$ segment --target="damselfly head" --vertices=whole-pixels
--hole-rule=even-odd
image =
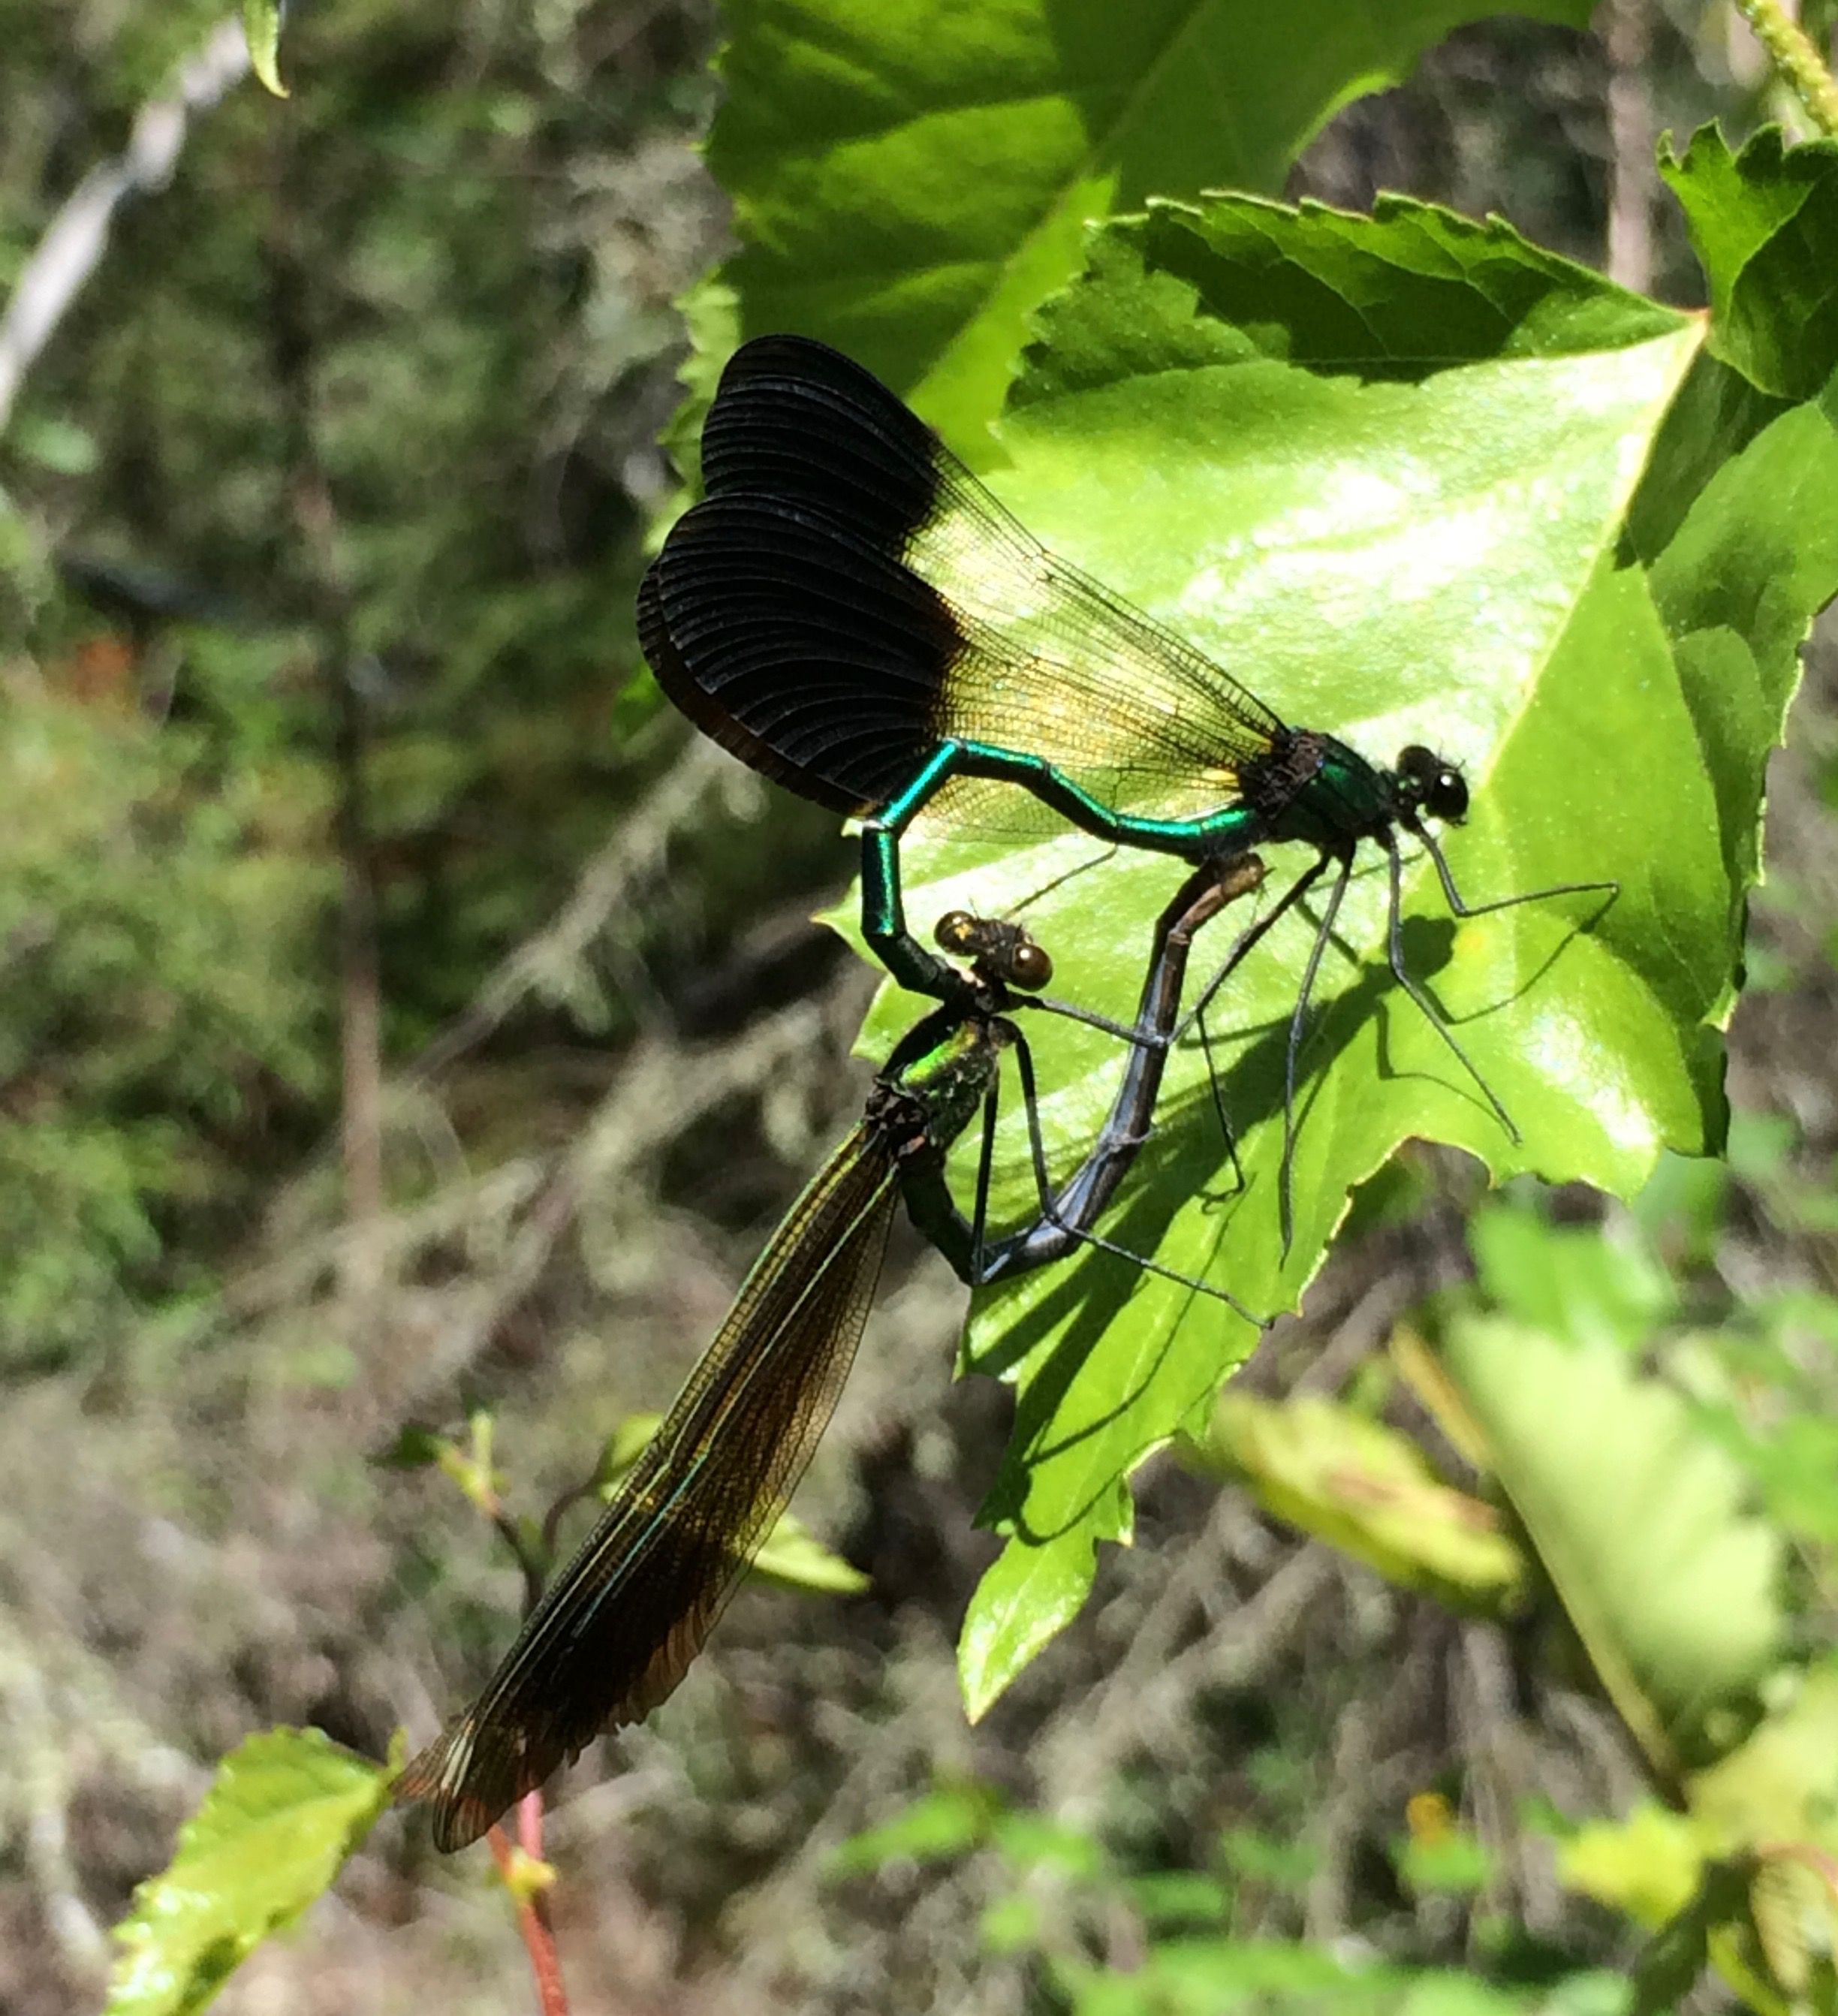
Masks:
[[[1054,970],[1050,956],[1021,926],[1004,920],[983,918],[959,909],[942,915],[934,929],[935,942],[947,952],[972,961],[980,979],[1027,992],[1038,992],[1050,982]]]
[[[1470,803],[1468,787],[1460,769],[1423,745],[1405,747],[1398,757],[1395,772],[1400,801],[1411,812],[1426,814],[1444,823],[1459,824],[1465,819]]]

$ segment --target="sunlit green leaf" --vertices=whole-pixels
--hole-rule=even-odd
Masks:
[[[1612,876],[1617,898],[1534,904],[1452,928],[1426,866],[1407,877],[1405,949],[1521,1129],[1512,1141],[1383,967],[1381,879],[1357,884],[1325,967],[1304,1064],[1294,1245],[1279,1265],[1275,1193],[1282,1035],[1308,926],[1288,919],[1219,1006],[1225,1089],[1248,1185],[1235,1195],[1196,1057],[1176,1060],[1162,1121],[1108,1236],[1269,1311],[1291,1303],[1357,1186],[1412,1134],[1459,1143],[1502,1175],[1523,1170],[1634,1194],[1666,1150],[1700,1155],[1718,1146],[1725,1121],[1717,1029],[1732,1007],[1768,750],[1779,737],[1810,619],[1838,585],[1838,431],[1824,405],[1765,396],[1696,345],[1698,331],[1512,237],[1405,203],[1366,221],[1222,198],[1113,224],[1095,238],[1088,276],[1049,308],[1001,437],[1012,463],[995,486],[1046,541],[1178,626],[1294,720],[1330,729],[1383,761],[1406,740],[1426,739],[1466,765],[1476,803],[1449,858],[1471,898]],[[1090,1258],[984,1298],[973,1334],[973,1362],[1020,1385],[1012,1457],[987,1511],[1012,1541],[971,1607],[961,1649],[967,1701],[982,1708],[1081,1602],[1099,1543],[1129,1535],[1127,1471],[1202,1406],[1252,1340],[1225,1309]],[[1136,855],[1065,881],[1027,912],[1071,997],[1128,1016],[1153,917],[1175,879],[1166,864]],[[1014,905],[1099,851],[1075,837],[1004,852],[962,843],[909,850],[908,909],[919,927],[944,908]],[[1048,1136],[1068,1161],[1092,1138],[1121,1066],[1097,1038],[1049,1030]],[[1810,372],[1822,353],[1782,319],[1776,346]],[[912,1019],[903,1001],[881,1006],[877,1042]],[[1025,1181],[1001,1191],[1016,1219],[1034,1208]]]
[[[822,1594],[849,1595],[861,1593],[872,1586],[871,1578],[820,1542],[794,1514],[782,1514],[754,1560],[751,1572],[779,1586]]]
[[[1397,0],[1383,9],[1318,0],[1281,12],[1245,9],[1224,0],[909,0],[882,7],[836,0],[728,0],[724,102],[709,143],[710,164],[732,199],[741,249],[721,272],[739,309],[738,335],[790,329],[837,343],[901,390],[961,449],[974,453],[1000,405],[1034,308],[1077,270],[1086,222],[1156,195],[1184,196],[1213,185],[1275,192],[1300,149],[1340,103],[1401,78],[1426,48],[1486,9],[1466,0]],[[1520,10],[1582,26],[1590,10],[1582,0],[1538,0]]]
[[[391,1770],[352,1754],[312,1730],[279,1729],[251,1737],[224,1759],[199,1811],[182,1827],[173,1861],[137,1888],[133,1910],[116,1931],[122,1948],[110,1982],[107,2016],[189,2016],[209,2003],[226,1978],[262,1939],[291,1922],[329,1885],[387,1803]]]
[[[1661,171],[1685,209],[1696,249],[1711,283],[1713,354],[1733,365],[1759,390],[1786,399],[1815,397],[1838,365],[1838,293],[1830,279],[1838,260],[1838,142],[1824,141],[1788,148],[1779,128],[1764,128],[1733,157],[1716,127],[1696,134],[1683,157],[1663,153]]]
[[[1699,1148],[1721,1121],[1714,1052],[1702,1021],[1728,995],[1729,896],[1711,794],[1642,574],[1613,561],[1622,516],[1699,332],[1513,236],[1402,202],[1372,221],[1225,198],[1113,225],[1095,243],[1090,277],[1055,304],[1001,437],[1013,462],[995,486],[1041,537],[1182,630],[1294,720],[1333,730],[1383,761],[1410,740],[1430,740],[1469,768],[1476,809],[1449,847],[1455,871],[1474,899],[1570,880],[1618,877],[1621,897],[1533,904],[1452,929],[1427,862],[1409,870],[1406,950],[1523,1132],[1514,1143],[1383,968],[1383,877],[1357,881],[1321,981],[1304,1068],[1293,1247],[1283,1257],[1276,1209],[1283,1031],[1311,927],[1286,919],[1218,1006],[1216,1046],[1248,1186],[1234,1197],[1196,1045],[1174,1061],[1152,1143],[1108,1236],[1269,1311],[1293,1302],[1358,1185],[1413,1134],[1457,1141],[1493,1166],[1636,1188],[1665,1143]],[[1201,1407],[1255,1340],[1226,1309],[1102,1258],[1037,1275],[984,1301],[972,1337],[976,1364],[1017,1376],[1020,1392],[1013,1456],[987,1512],[1014,1539],[972,1606],[961,1651],[968,1701],[980,1709],[1081,1602],[1098,1543],[1128,1534],[1128,1471]],[[1058,963],[1060,992],[1115,1015],[1131,1016],[1152,920],[1178,879],[1169,863],[1137,854],[1063,883],[1027,913]],[[908,908],[919,927],[947,908],[1012,906],[1099,851],[1077,837],[1005,852],[962,843],[911,848]],[[1038,1025],[1051,1141],[1067,1157],[1090,1141],[1121,1063],[1101,1035]],[[880,1041],[912,1020],[911,1002],[879,1010]],[[1024,1179],[1001,1191],[1013,1218],[1033,1202]],[[1638,745],[1643,765],[1631,778],[1617,752]]]

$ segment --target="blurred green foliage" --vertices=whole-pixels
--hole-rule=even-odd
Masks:
[[[274,1108],[302,1110],[327,1096],[326,1003],[308,988],[329,891],[322,844],[324,775],[281,747],[218,761],[208,727],[152,724],[115,693],[78,700],[57,679],[120,678],[123,653],[94,642],[36,692],[16,692],[5,705],[0,780],[11,814],[0,837],[0,1078],[5,1088],[0,1153],[0,1365],[14,1373],[106,1336],[127,1307],[207,1286],[198,1259],[260,1195],[266,1172],[241,1165],[238,1149]]]
[[[1299,1899],[1312,1872],[1305,1850],[1232,1829],[1221,1836],[1205,1869],[1132,1868],[1077,1826],[1056,1824],[1013,1806],[987,1785],[942,1784],[894,1820],[848,1841],[831,1860],[833,1881],[899,1875],[904,1866],[973,1854],[987,1863],[991,1895],[980,1925],[989,1955],[1029,1966],[1053,2008],[1084,2016],[1209,2016],[1211,2011],[1340,2011],[1379,2016],[1628,2016],[1628,1985],[1606,1972],[1579,1968],[1552,1978],[1547,1967],[1515,1983],[1509,1967],[1490,1978],[1477,1971],[1413,1967],[1315,1942],[1270,1939],[1249,1927],[1271,1893]],[[1487,1860],[1477,1842],[1448,1820],[1445,1802],[1427,1794],[1412,1802],[1413,1827],[1396,1848],[1398,1877],[1415,1892],[1469,1893],[1485,1884]]]
[[[681,15],[664,16],[588,92],[586,24],[562,13],[491,29],[364,0],[338,0],[289,19],[285,51],[311,85],[286,103],[243,89],[208,115],[173,186],[120,213],[99,270],[27,380],[0,450],[0,694],[10,817],[0,855],[1,1363],[43,1364],[210,1286],[283,1164],[308,1152],[337,1119],[342,809],[360,790],[363,865],[376,889],[387,1062],[405,1058],[470,999],[495,959],[544,920],[664,758],[631,634],[631,596],[650,507],[667,479],[652,438],[669,401],[667,293],[699,264],[714,215],[678,138],[703,101]],[[127,115],[192,52],[222,9],[189,3],[118,12],[1,9],[0,283],[10,284],[85,167],[125,139]]]

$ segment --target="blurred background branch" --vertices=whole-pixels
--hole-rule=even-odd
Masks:
[[[119,156],[93,167],[64,201],[15,280],[0,325],[0,433],[4,431],[26,375],[105,255],[116,211],[128,197],[163,189],[171,178],[191,121],[211,110],[244,77],[249,67],[248,51],[239,20],[222,20],[136,113],[127,146]]]

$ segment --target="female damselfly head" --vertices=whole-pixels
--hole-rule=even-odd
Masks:
[[[1459,824],[1465,819],[1470,803],[1468,787],[1461,769],[1421,744],[1405,746],[1397,758],[1394,776],[1401,810],[1408,814],[1426,814],[1444,823]]]
[[[1049,954],[1021,926],[1004,920],[984,918],[960,909],[941,915],[934,929],[935,943],[947,953],[972,961],[980,978],[1028,992],[1037,992],[1051,983],[1054,969]]]

